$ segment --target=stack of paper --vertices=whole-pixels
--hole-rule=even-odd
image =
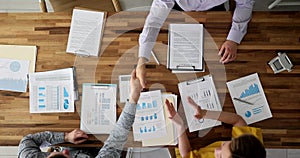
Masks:
[[[176,111],[177,109],[177,95],[173,94],[162,94],[163,107],[165,119],[165,122],[166,126],[165,126],[167,134],[168,135],[156,138],[144,140],[142,140],[142,145],[145,146],[159,146],[172,145],[176,145],[177,143],[177,132],[175,126],[168,117],[169,117],[169,114],[168,114],[166,105],[165,104],[167,98],[169,102],[172,103]]]
[[[116,84],[84,83],[83,86],[81,112],[80,129],[84,131],[89,134],[109,134],[113,128],[116,121],[116,98],[117,86]]]
[[[145,92],[141,93],[137,106],[135,120],[133,125],[134,139],[136,141],[138,141],[150,139],[162,137],[166,136],[165,120],[163,107],[161,91],[159,90],[155,90],[157,91],[153,91]]]
[[[106,13],[104,12],[91,11],[87,10],[74,9],[73,12],[71,24],[66,52],[82,55],[87,56],[98,56],[103,32],[104,24]]]
[[[227,81],[227,85],[236,111],[240,116],[242,116],[247,123],[248,124],[254,123],[272,117],[272,113],[271,112],[266,98],[261,84],[257,73],[250,75],[228,82]]]
[[[41,113],[64,112],[74,112],[74,81],[73,77],[74,77],[72,68],[68,68],[64,69],[56,70],[44,72],[40,72],[29,74],[29,79],[30,101],[30,113]]]
[[[171,69],[175,73],[182,73],[199,72],[203,72],[205,68],[203,58],[203,24],[169,24],[169,38],[168,45],[167,64],[167,68]]]
[[[177,96],[173,94],[163,94],[158,90],[154,91],[142,92],[138,102],[135,120],[133,125],[134,139],[136,141],[142,141],[142,146],[156,146],[173,145],[177,145],[177,135],[175,127],[170,120],[166,108],[165,104],[165,100],[168,99],[175,107],[177,110]]]

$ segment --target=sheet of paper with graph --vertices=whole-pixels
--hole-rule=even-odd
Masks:
[[[256,73],[228,82],[227,81],[227,85],[237,114],[238,114],[244,118],[247,123],[248,124],[250,124],[272,117],[272,113],[271,112],[264,92],[257,73]]]
[[[187,81],[179,83],[178,86],[180,92],[181,98],[188,124],[189,130],[191,132],[204,129],[210,128],[216,126],[221,125],[221,122],[216,120],[208,119],[196,119],[194,116],[195,110],[188,102],[186,97],[190,97],[203,109],[215,111],[222,111],[222,107],[220,103],[216,89],[213,81],[213,77],[211,75],[207,75],[202,77],[201,77],[194,80]]]

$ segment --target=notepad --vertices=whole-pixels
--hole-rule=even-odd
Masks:
[[[106,12],[102,12],[86,10],[78,9],[74,9],[73,11],[71,24],[68,41],[67,48],[66,52],[86,56],[98,56],[101,47],[101,43],[103,32],[106,14]]]
[[[187,99],[189,95],[189,97],[190,97],[203,109],[215,111],[222,111],[222,107],[219,101],[218,95],[213,81],[213,77],[211,75],[208,75],[201,77],[194,80],[187,81],[179,83],[178,86],[179,89],[184,110],[186,116],[189,129],[190,132],[210,128],[216,126],[221,125],[221,122],[216,120],[208,119],[198,119],[194,118],[195,110],[190,104]]]
[[[167,60],[167,68],[171,69],[172,71],[177,73],[179,72],[183,73],[192,71],[196,72],[200,71],[200,72],[204,71],[203,50],[203,24],[169,24],[169,34]]]
[[[83,86],[82,95],[81,114],[80,129],[84,131],[89,134],[109,134],[113,128],[116,121],[116,103],[117,85],[115,84],[88,83],[84,83]]]

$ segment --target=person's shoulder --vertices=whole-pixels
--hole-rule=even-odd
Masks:
[[[258,139],[262,141],[262,133],[261,128],[246,126],[234,126],[232,129],[232,137],[235,138],[245,134],[249,134],[253,135],[258,138]]]

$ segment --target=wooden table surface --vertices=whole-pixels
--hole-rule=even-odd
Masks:
[[[152,58],[149,64],[147,77],[149,88],[154,89],[160,89],[178,94],[177,82],[205,75],[209,73],[213,74],[224,111],[235,111],[228,91],[224,82],[254,73],[258,73],[273,115],[273,118],[250,125],[262,128],[266,148],[300,148],[300,43],[300,12],[254,12],[253,17],[249,25],[247,34],[238,48],[238,57],[235,61],[225,65],[218,63],[217,50],[225,39],[231,24],[232,12],[190,12],[186,14],[176,12],[170,14],[160,33],[154,50],[162,64],[157,66]],[[36,72],[52,70],[76,66],[80,93],[81,95],[81,84],[85,82],[118,83],[118,74],[129,74],[137,60],[138,36],[142,29],[147,12],[122,12],[118,13],[109,13],[107,20],[103,38],[100,58],[77,57],[65,52],[69,33],[71,18],[71,13],[0,13],[0,44],[31,45],[39,46],[36,65]],[[81,101],[76,101],[76,112],[59,114],[29,114],[29,93],[20,93],[4,91],[0,91],[0,145],[17,145],[22,137],[27,134],[46,130],[67,132],[79,127],[80,121],[80,111]],[[191,23],[195,21],[203,23],[206,29],[206,42],[205,49],[206,72],[187,75],[175,75],[165,68],[167,45],[167,27],[169,23]],[[230,137],[231,126],[226,124],[211,129],[204,137],[199,138],[197,132],[188,134],[193,148],[202,147],[217,140],[225,140]],[[292,72],[284,72],[275,75],[267,63],[276,56],[278,51],[286,52],[295,66]],[[127,146],[140,146],[139,142],[133,142],[131,132]],[[89,142],[93,145],[101,144],[101,142],[95,142],[96,138],[95,137]],[[118,102],[118,115],[124,105]],[[107,135],[102,135],[98,137],[102,141],[106,139]]]

